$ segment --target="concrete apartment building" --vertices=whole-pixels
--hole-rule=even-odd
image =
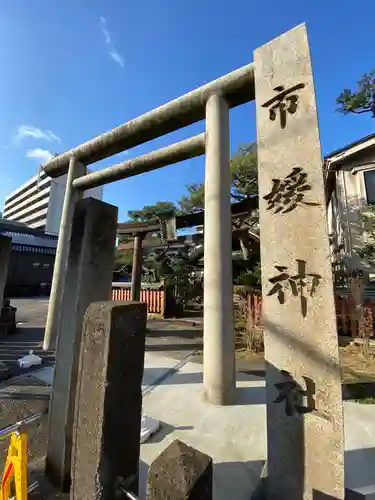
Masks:
[[[375,269],[368,264],[359,256],[358,252],[366,243],[368,236],[361,216],[371,205],[375,205],[375,134],[372,134],[326,156],[324,160],[324,168],[326,176],[327,196],[329,201],[328,208],[328,222],[333,244],[332,251],[340,247],[340,251],[335,256],[335,262],[343,264],[350,273],[360,273],[363,281],[365,296],[375,296]]]
[[[48,234],[57,235],[59,230],[61,216],[65,190],[67,175],[54,179],[49,178],[42,170],[39,174],[33,177],[20,187],[7,196],[4,204],[3,217],[11,221],[21,222],[31,228],[41,230]],[[85,192],[85,197],[92,197],[101,200],[103,195],[103,187],[98,187]]]

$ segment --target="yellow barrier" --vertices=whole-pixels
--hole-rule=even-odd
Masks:
[[[25,426],[40,419],[46,414],[48,410],[35,414],[15,424],[0,430],[0,440],[6,439],[10,436],[10,443],[4,469],[1,480],[1,500],[27,500],[27,496],[38,487],[38,483],[32,483],[28,489],[27,468],[27,435],[25,431]],[[16,494],[12,495],[12,485],[15,493]]]
[[[25,432],[12,432],[11,437],[10,444],[1,483],[1,500],[9,500],[11,496],[11,489],[12,483],[14,480],[15,492],[15,496],[16,500],[27,500],[27,495],[28,491],[27,486],[27,436]]]

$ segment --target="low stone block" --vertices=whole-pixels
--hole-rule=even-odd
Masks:
[[[174,440],[159,456],[152,464],[149,470],[148,477],[147,500],[212,500],[212,487],[213,475],[212,458],[178,440]]]
[[[69,497],[73,500],[111,500],[121,493],[121,486],[133,493],[138,494],[138,478],[140,447],[140,433],[142,409],[142,393],[141,386],[143,377],[147,305],[135,302],[100,302],[91,304],[88,308],[85,315],[79,366],[75,412],[71,475],[73,479]]]

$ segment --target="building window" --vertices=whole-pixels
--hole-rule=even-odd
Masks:
[[[371,170],[369,171],[365,171],[364,174],[365,185],[366,189],[367,202],[370,206],[371,205],[375,204],[375,170]]]
[[[35,268],[40,268],[40,263],[38,262],[33,262],[32,266]]]

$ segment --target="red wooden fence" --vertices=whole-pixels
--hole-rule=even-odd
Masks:
[[[151,289],[146,288],[141,290],[141,294],[140,301],[147,304],[148,313],[160,314],[163,315],[164,311],[164,289],[162,288]],[[114,287],[112,290],[112,300],[119,301],[131,301],[131,291],[130,287]]]
[[[359,337],[359,328],[358,311],[354,302],[350,297],[337,294],[335,294],[335,300],[338,335],[350,335],[353,337]],[[262,306],[262,299],[260,294],[249,294],[247,298],[248,319],[247,320],[249,326],[261,326]],[[370,332],[370,337],[374,336],[374,326],[373,320],[375,313],[375,301],[367,298],[364,305],[364,319],[366,332]]]
[[[354,302],[350,297],[336,294],[335,299],[337,322],[337,327],[339,335],[351,335],[353,338],[359,336],[359,328],[358,313]],[[145,288],[141,290],[141,302],[147,303],[148,313],[159,314],[163,316],[165,311],[165,291],[163,286],[158,288]],[[256,293],[249,293],[247,296],[247,321],[248,327],[257,327],[261,326],[262,310],[262,299],[260,294]],[[374,329],[373,324],[375,312],[375,301],[368,299],[365,302],[364,314],[365,318],[365,330],[370,333],[370,337],[374,337]],[[131,300],[131,291],[130,287],[118,287],[114,286],[112,290],[112,300],[121,301],[126,301]]]
[[[342,335],[350,335],[354,337],[359,337],[359,330],[358,311],[354,302],[350,297],[336,295],[336,309],[338,333]],[[374,337],[374,323],[373,321],[375,306],[374,300],[366,299],[364,303],[364,318],[365,330],[370,333],[370,337]]]

